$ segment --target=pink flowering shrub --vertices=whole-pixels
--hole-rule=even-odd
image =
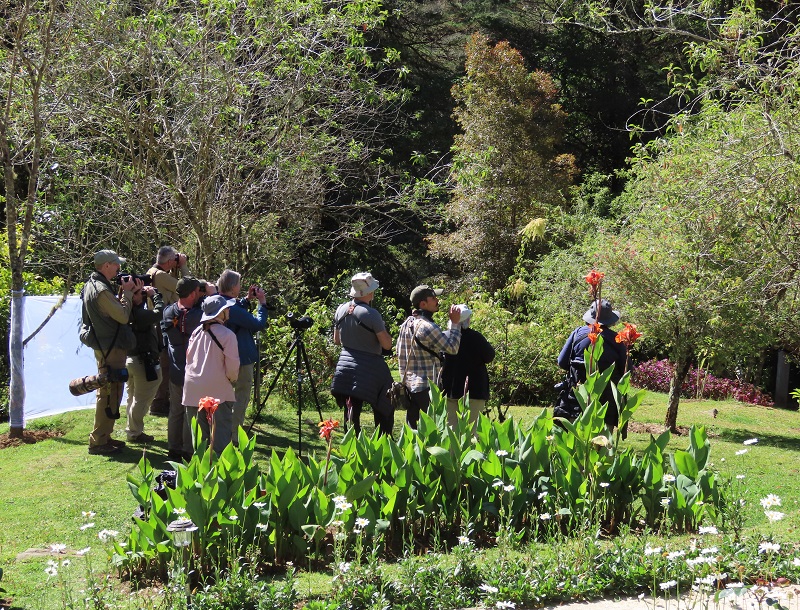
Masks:
[[[706,399],[719,400],[732,399],[745,403],[766,406],[775,406],[768,393],[763,392],[752,384],[715,376],[702,369],[698,369],[691,367],[682,387],[681,396],[685,398],[693,398],[697,396],[698,381],[702,389],[702,397]],[[669,391],[670,382],[674,371],[674,365],[665,359],[663,360],[652,360],[638,364],[632,371],[632,383],[641,388],[664,393]]]

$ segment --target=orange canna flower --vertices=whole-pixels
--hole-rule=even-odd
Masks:
[[[598,336],[599,338],[599,333],[594,332],[590,332],[588,335],[588,339],[589,339],[591,344],[595,346]]]
[[[593,322],[589,327],[591,333],[600,334],[602,330],[601,325],[597,322]]]
[[[638,332],[635,325],[626,322],[623,329],[617,335],[615,339],[617,343],[624,343],[627,347],[631,347],[636,340],[642,336],[642,334]]]
[[[326,440],[326,441],[330,442],[331,437],[333,430],[339,426],[339,422],[336,420],[329,420],[331,419],[319,422],[320,432],[320,436]]]
[[[585,277],[586,282],[595,290],[599,287],[602,282],[604,278],[605,274],[596,270],[592,270]]]
[[[199,411],[205,411],[208,422],[211,424],[213,416],[220,403],[220,400],[212,397],[207,396],[200,399],[199,404]]]

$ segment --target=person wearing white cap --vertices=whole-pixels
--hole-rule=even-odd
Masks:
[[[446,355],[442,375],[442,391],[447,395],[447,406],[448,422],[451,427],[456,427],[458,416],[458,401],[468,395],[470,414],[470,423],[474,425],[485,406],[486,401],[489,397],[489,378],[486,365],[495,358],[495,349],[481,333],[469,327],[472,319],[472,312],[465,304],[457,305],[460,312],[461,341],[458,353],[454,355]]]
[[[461,340],[460,311],[456,305],[452,305],[448,313],[449,321],[447,331],[443,331],[433,320],[433,314],[439,311],[439,296],[443,291],[426,285],[418,285],[412,292],[410,298],[413,309],[412,313],[400,327],[397,342],[397,356],[402,382],[409,390],[411,404],[407,412],[406,421],[411,428],[416,430],[420,412],[426,411],[430,403],[430,382],[439,383],[439,373],[444,358],[443,354],[457,354]]]
[[[350,300],[339,306],[334,316],[333,329],[333,342],[342,347],[331,386],[331,392],[338,404],[344,411],[344,421],[355,429],[357,435],[360,430],[360,415],[364,403],[371,404],[376,427],[383,434],[391,435],[394,421],[393,407],[386,394],[393,378],[383,355],[391,350],[392,340],[378,311],[370,305],[380,284],[370,273],[362,272],[354,275],[351,280]]]
[[[198,422],[206,440],[210,439],[208,422],[204,415],[198,416],[199,403],[203,397],[212,397],[220,401],[214,416],[215,420],[214,451],[220,454],[231,441],[232,437],[233,411],[236,400],[234,386],[238,377],[240,362],[236,334],[224,326],[229,316],[229,310],[235,302],[220,295],[205,298],[202,304],[203,313],[200,324],[192,333],[187,349],[183,393],[183,402],[186,420],[190,422],[193,417],[198,417]]]
[[[142,288],[144,282],[131,276],[119,281],[123,298],[118,299],[110,281],[119,274],[121,263],[126,261],[111,250],[101,250],[94,254],[95,270],[87,280],[81,292],[82,306],[82,325],[80,333],[80,341],[94,350],[99,374],[106,373],[112,381],[98,389],[93,430],[89,437],[89,454],[109,454],[119,452],[126,443],[111,438],[115,420],[120,417],[120,404],[127,374],[126,363],[127,351],[135,347],[136,340],[133,332],[128,325],[133,299],[133,290]]]

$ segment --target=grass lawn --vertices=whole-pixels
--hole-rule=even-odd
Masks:
[[[98,532],[106,528],[127,533],[135,503],[127,487],[126,475],[133,471],[142,455],[142,447],[130,444],[121,454],[111,457],[87,455],[87,440],[94,414],[88,409],[30,422],[28,429],[49,429],[61,431],[64,435],[37,443],[5,448],[0,455],[0,505],[3,511],[0,532],[0,566],[4,571],[1,585],[14,599],[14,608],[60,607],[47,605],[44,599],[56,600],[56,581],[48,580],[44,572],[51,544],[65,544],[69,554],[89,546],[97,548],[96,565],[103,562]],[[745,497],[746,532],[755,536],[774,534],[779,541],[797,541],[800,524],[800,413],[746,405],[740,403],[682,400],[678,420],[679,426],[705,425],[711,437],[713,463],[720,471],[731,476]],[[258,459],[264,464],[273,448],[281,451],[298,445],[298,414],[292,407],[270,402],[256,427]],[[650,393],[636,416],[637,430],[651,424],[655,434],[660,431],[666,409],[666,396]],[[166,419],[147,417],[144,429],[158,439],[147,451],[155,468],[170,468],[166,460]],[[300,423],[303,452],[324,456],[324,445],[318,435],[316,407],[303,411]],[[321,595],[330,584],[330,573],[301,575],[297,584],[302,596]],[[784,520],[769,524],[758,501],[771,492],[781,497]],[[509,413],[521,422],[530,421],[541,409],[515,407]],[[626,442],[635,447],[646,445],[648,432],[632,432]],[[669,449],[685,449],[688,443],[686,437],[672,436]],[[365,431],[372,432],[371,414],[361,416]],[[124,419],[116,425],[115,437],[124,439]],[[323,418],[342,418],[337,409],[322,412]],[[744,446],[744,440],[758,438],[758,444]],[[0,433],[8,432],[8,424],[2,424]],[[92,528],[79,529],[87,523],[95,523]]]

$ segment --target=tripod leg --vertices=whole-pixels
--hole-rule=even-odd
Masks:
[[[249,435],[255,422],[260,414],[275,387],[280,376],[292,353],[297,347],[299,340],[295,338],[290,347],[274,378],[273,379],[263,400],[259,404],[256,412],[250,425],[247,430],[248,434]]]
[[[302,409],[303,405],[302,392],[302,383],[303,379],[301,354],[304,353],[303,348],[303,344],[298,331],[298,335],[296,341],[299,347],[296,352],[295,371],[297,386],[298,440],[298,457],[302,457]]]
[[[298,354],[302,354],[302,356],[308,375],[312,392],[321,422],[324,419],[322,415],[320,406],[313,378],[311,374],[311,369],[305,348],[303,342],[300,340]],[[300,356],[298,355],[298,361]]]

